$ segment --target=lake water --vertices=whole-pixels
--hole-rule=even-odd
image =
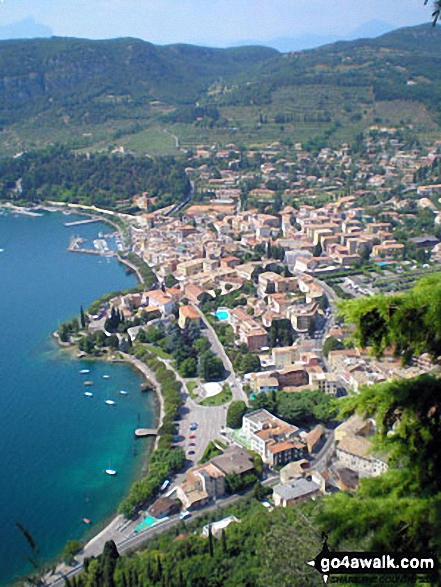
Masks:
[[[100,223],[65,228],[64,222],[79,219],[74,215],[66,216],[60,213],[48,213],[38,218],[15,215],[0,215],[0,459],[0,586],[9,583],[26,568],[27,543],[14,524],[20,522],[30,531],[45,558],[56,557],[68,539],[84,539],[90,530],[83,521],[85,517],[92,521],[92,530],[114,512],[131,484],[139,475],[148,444],[141,440],[134,444],[134,429],[140,426],[153,427],[155,420],[155,396],[151,393],[140,393],[141,377],[127,365],[77,360],[56,345],[50,335],[61,322],[79,314],[80,304],[85,308],[104,293],[133,286],[138,282],[116,260],[66,251],[72,234],[89,239],[87,245],[102,232],[111,232],[108,225]],[[118,473],[114,478],[104,474],[106,468],[116,469]],[[116,406],[105,405],[106,398],[116,401]],[[93,387],[84,387],[85,378],[93,382]],[[93,398],[84,397],[85,390],[93,391]],[[79,374],[80,369],[91,369],[87,375]],[[121,389],[129,391],[127,395],[119,394]]]

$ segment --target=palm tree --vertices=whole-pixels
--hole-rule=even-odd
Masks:
[[[47,583],[48,575],[54,575],[56,565],[47,565],[44,560],[40,558],[39,554],[40,554],[39,550],[32,535],[20,522],[16,522],[17,527],[23,535],[26,540],[31,553],[25,557],[31,565],[32,569],[26,576],[22,577],[20,582],[37,587],[42,587],[48,584]]]
[[[433,25],[434,27],[439,19],[440,19],[441,15],[441,0],[434,0],[433,4],[433,8],[434,10],[432,14],[433,21]],[[424,0],[424,5],[428,5],[428,0]]]

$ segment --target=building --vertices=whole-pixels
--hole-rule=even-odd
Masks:
[[[241,476],[254,472],[254,465],[252,456],[244,450],[236,446],[234,446],[227,449],[223,454],[211,459],[211,463],[225,475],[234,474]]]
[[[228,517],[213,523],[204,526],[201,535],[208,538],[210,529],[211,528],[212,535],[216,538],[219,538],[221,535],[223,530],[228,527],[232,523],[240,523],[241,520],[234,516],[228,516]]]
[[[181,500],[184,509],[194,509],[205,506],[211,499],[225,494],[225,473],[210,462],[189,470],[186,476],[186,481],[176,488],[177,497]]]
[[[245,343],[251,352],[260,350],[263,347],[267,345],[268,341],[267,331],[259,324],[253,320],[247,321],[239,324],[238,329],[239,338],[240,342]]]
[[[179,512],[180,507],[179,502],[168,497],[161,497],[152,504],[149,509],[149,514],[158,519],[167,516],[172,515]]]
[[[178,323],[181,329],[183,329],[187,326],[192,323],[199,327],[200,325],[200,316],[197,310],[193,306],[189,305],[183,305],[185,306],[180,306],[179,311],[179,316]]]
[[[318,425],[306,435],[305,439],[308,451],[312,453],[318,444],[324,433],[324,429],[322,425]]]
[[[146,292],[143,295],[148,302],[148,305],[151,306],[157,307],[163,315],[167,315],[171,313],[173,309],[175,303],[171,296],[168,295],[158,288],[157,290],[154,290]]]
[[[292,462],[283,467],[280,471],[280,476],[281,484],[285,484],[293,480],[303,477],[309,473],[311,462],[305,459],[300,459],[300,460]]]
[[[295,442],[287,441],[273,444],[268,446],[269,462],[270,466],[282,466],[295,460],[301,459],[309,453],[305,444],[301,442]]]
[[[283,485],[279,485],[274,488],[273,495],[274,502],[277,507],[283,507],[292,506],[322,493],[319,485],[312,480],[308,480],[307,478],[301,478],[294,481],[292,481]]]
[[[351,469],[344,467],[336,470],[337,482],[338,486],[341,490],[346,491],[354,491],[358,489],[359,485],[359,474]]]
[[[342,468],[346,467],[357,472],[362,476],[366,477],[377,476],[385,472],[388,468],[387,463],[377,456],[372,454],[372,443],[368,438],[373,434],[375,426],[373,420],[364,420],[359,415],[354,415],[340,425],[335,429],[336,455]]]
[[[298,433],[299,429],[295,426],[289,424],[274,416],[266,410],[260,409],[243,416],[243,425],[242,430],[245,437],[249,442],[252,450],[258,453],[264,462],[271,465],[285,464],[291,460],[304,457],[307,453],[306,445],[300,441]]]

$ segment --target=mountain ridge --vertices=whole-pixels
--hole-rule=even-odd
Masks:
[[[235,133],[240,132],[242,142],[279,140],[281,131],[294,140],[308,139],[318,134],[349,138],[383,117],[381,104],[393,103],[391,123],[397,118],[393,111],[402,109],[409,119],[408,104],[415,103],[426,129],[440,122],[441,84],[440,29],[425,24],[389,32],[374,39],[342,41],[314,49],[285,53],[266,47],[251,46],[221,49],[184,44],[158,45],[132,38],[101,40],[61,38],[0,41],[0,123],[11,149],[21,141],[23,127],[29,127],[42,144],[61,129],[65,135],[81,137],[81,131],[99,128],[108,130],[110,125],[114,138],[143,131],[150,125],[170,125],[170,133],[188,135],[187,145],[209,141],[234,142]],[[83,137],[79,143],[89,144]]]

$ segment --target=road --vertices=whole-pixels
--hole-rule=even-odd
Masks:
[[[84,550],[76,556],[77,565],[73,568],[66,565],[60,565],[55,575],[47,578],[47,583],[54,587],[64,587],[65,583],[65,577],[70,578],[82,572],[84,558],[93,556],[97,556],[102,553],[106,540],[114,540],[120,554],[124,554],[137,549],[146,541],[175,526],[182,522],[178,515],[173,516],[165,519],[154,526],[146,530],[139,534],[134,534],[133,531],[136,526],[142,519],[140,518],[133,522],[128,526],[120,530],[117,529],[121,522],[122,517],[120,516],[114,520],[114,525],[112,533],[100,534],[87,544]],[[242,498],[244,494],[235,494],[230,496],[216,499],[214,503],[191,514],[191,520],[204,516],[209,512],[214,510],[224,508],[228,506]],[[275,479],[271,478],[264,481],[263,484],[268,485],[273,484]],[[219,519],[223,513],[219,512]]]
[[[226,382],[228,382],[232,391],[233,400],[241,400],[248,404],[248,398],[242,387],[242,383],[239,377],[235,374],[233,366],[222,344],[221,344],[215,331],[201,310],[196,305],[192,304],[198,313],[205,326],[205,334],[211,345],[213,352],[223,361],[224,367],[228,375]]]
[[[317,455],[314,459],[312,464],[313,468],[321,472],[326,471],[328,463],[334,451],[334,445],[335,435],[333,430],[327,431],[327,438],[325,443]]]

